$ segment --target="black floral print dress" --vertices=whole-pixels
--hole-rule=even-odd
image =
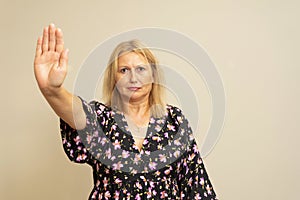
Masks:
[[[99,102],[95,101],[87,102],[82,99],[82,104],[87,117],[86,126],[83,130],[76,130],[72,128],[65,122],[61,118],[60,122],[62,141],[65,152],[70,160],[77,163],[88,163],[93,169],[94,187],[89,197],[90,200],[125,199],[131,200],[148,199],[190,199],[213,200],[217,199],[206,171],[190,127],[187,120],[184,116],[179,108],[167,104],[165,117],[160,119],[151,117],[149,122],[146,136],[144,140],[142,148],[138,149],[123,114]]]

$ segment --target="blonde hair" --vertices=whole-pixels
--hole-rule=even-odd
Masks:
[[[165,90],[162,84],[163,80],[163,76],[162,72],[159,67],[158,62],[153,53],[143,43],[138,40],[131,40],[123,42],[116,46],[111,55],[106,69],[104,74],[102,95],[105,104],[121,111],[123,111],[121,95],[116,88],[116,75],[118,68],[118,59],[121,55],[126,53],[133,52],[142,55],[151,66],[153,79],[152,88],[149,95],[149,105],[152,116],[157,117],[162,117],[165,113]]]

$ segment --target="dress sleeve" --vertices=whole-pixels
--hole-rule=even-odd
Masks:
[[[95,110],[95,102],[88,103],[84,100],[80,98],[86,115],[86,126],[83,130],[78,130],[74,129],[70,126],[64,120],[60,119],[60,129],[62,138],[62,142],[64,150],[70,160],[77,163],[85,163],[90,161],[91,155],[90,151],[91,145],[92,140],[95,140],[95,136],[96,136],[99,129],[99,124],[97,120],[97,114]]]
[[[180,189],[181,199],[191,199],[212,200],[217,200],[216,195],[204,166],[202,158],[201,158],[195,141],[194,139],[184,156],[182,161],[179,185]]]
[[[183,130],[179,130],[185,134],[183,141],[186,145],[186,149],[182,156],[182,159],[180,159],[180,166],[178,178],[178,181],[180,193],[180,199],[190,199],[213,200],[217,200],[215,192],[210,181],[207,173],[197,145],[190,126],[187,119],[185,117],[181,112],[178,108],[179,112],[177,112],[177,119],[181,119],[178,122]]]

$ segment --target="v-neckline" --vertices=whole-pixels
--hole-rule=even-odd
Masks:
[[[129,138],[130,143],[129,144],[128,148],[130,149],[130,148],[138,153],[143,153],[148,149],[146,148],[150,148],[149,144],[151,143],[151,139],[150,139],[152,136],[161,134],[162,129],[165,129],[167,125],[167,117],[169,117],[170,113],[167,108],[167,112],[166,115],[163,120],[165,122],[161,123],[157,123],[157,118],[151,115],[149,119],[149,120],[145,137],[144,136],[142,144],[140,148],[136,145],[136,140],[133,136],[131,131],[128,126],[124,113],[118,110],[113,110],[112,115],[113,122],[119,130],[120,130],[121,134],[126,134]],[[157,129],[157,124],[159,128],[159,130],[157,130]],[[156,134],[153,133],[155,132]],[[145,143],[146,140],[146,145]]]
[[[126,130],[129,134],[132,140],[133,141],[131,145],[135,149],[140,153],[144,151],[145,149],[145,144],[144,144],[146,139],[148,139],[149,135],[149,129],[151,120],[153,120],[153,118],[154,117],[150,116],[147,126],[144,127],[147,127],[146,133],[144,137],[140,140],[142,140],[141,146],[139,147],[137,142],[137,138],[134,137],[133,135],[134,135],[132,131],[129,127],[129,125],[127,119],[127,118],[123,112],[120,112],[122,119],[122,120],[124,123],[125,128]]]

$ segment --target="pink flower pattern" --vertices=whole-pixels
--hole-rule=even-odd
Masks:
[[[143,143],[143,147],[140,151],[135,147],[133,138],[128,128],[127,123],[123,114],[99,102],[95,101],[88,103],[82,99],[82,104],[87,116],[87,124],[85,129],[78,131],[70,127],[67,123],[60,119],[60,123],[63,146],[66,154],[71,161],[78,163],[85,163],[91,165],[94,171],[93,175],[95,185],[89,196],[89,200],[128,199],[177,199],[190,199],[213,200],[217,199],[216,195],[204,166],[203,161],[200,156],[198,148],[187,120],[182,113],[180,109],[174,106],[166,105],[166,119],[158,119],[151,117],[146,137]],[[163,151],[169,144],[173,144],[170,152]],[[155,158],[151,157],[151,153],[157,151],[161,151]],[[144,157],[151,158],[145,163]],[[121,123],[116,123],[117,119],[121,119]],[[105,135],[101,136],[101,130]],[[135,153],[133,157],[130,154]]]

